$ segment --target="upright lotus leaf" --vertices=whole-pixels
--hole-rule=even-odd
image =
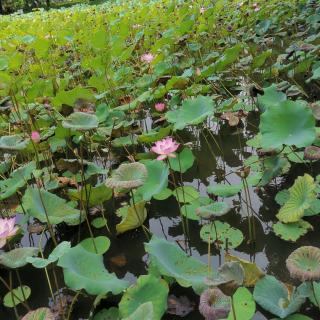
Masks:
[[[228,253],[226,254],[225,255],[225,261],[235,261],[240,263],[244,270],[244,282],[243,284],[247,287],[253,287],[259,279],[265,275],[265,274],[257,265],[257,264],[251,262],[232,255]]]
[[[163,280],[156,277],[152,275],[142,275],[137,279],[137,283],[127,289],[122,298],[119,304],[119,311],[122,318],[130,317],[142,305],[148,302],[152,302],[153,312],[153,320],[160,320],[165,312],[167,308],[167,301],[169,289],[168,284]]]
[[[65,128],[82,131],[85,131],[94,129],[98,128],[99,123],[98,119],[96,115],[82,112],[74,112],[64,120],[62,122],[62,126]]]
[[[290,254],[286,261],[286,265],[291,277],[299,279],[301,281],[316,280],[320,280],[320,249],[316,247],[310,246],[302,246],[297,249]]]
[[[130,315],[126,318],[122,319],[125,320],[142,320],[142,319],[146,320],[150,320],[154,319],[153,304],[151,301],[142,304]]]
[[[194,201],[198,199],[200,195],[196,188],[195,188],[192,186],[185,186],[181,187],[177,187],[173,192],[173,194],[180,203],[189,203]]]
[[[131,206],[125,206],[121,208],[117,211],[117,214],[123,219],[120,223],[116,225],[117,234],[120,234],[125,232],[131,230],[135,229],[139,227],[143,224],[147,217],[147,211],[145,207],[145,201],[141,201]]]
[[[297,311],[305,301],[306,296],[302,294],[299,289],[299,287],[297,291],[295,288],[289,287],[279,281],[275,277],[267,275],[256,283],[253,294],[255,300],[262,308],[279,317],[283,319],[289,315]]]
[[[185,173],[188,169],[192,167],[194,162],[195,158],[190,148],[185,148],[179,153],[177,153],[175,158],[168,158],[170,164],[170,168],[173,170],[178,172]]]
[[[54,315],[49,308],[43,307],[44,308],[39,308],[35,310],[31,311],[30,311],[20,320],[55,320],[55,316]]]
[[[111,177],[106,180],[106,186],[110,188],[119,188],[130,189],[139,187],[143,185],[146,180],[148,176],[148,172],[147,168],[144,164],[137,162],[133,162],[135,163],[122,164],[114,171]]]
[[[276,85],[272,84],[270,87],[264,88],[264,92],[263,95],[258,95],[257,101],[260,109],[263,111],[274,106],[278,106],[281,102],[286,101],[287,97],[286,96],[283,92],[277,90]]]
[[[146,167],[148,172],[148,176],[146,180],[142,186],[138,188],[137,192],[142,196],[143,200],[147,201],[151,201],[152,196],[157,194],[167,187],[168,183],[169,168],[164,161],[153,160],[149,160],[143,162]]]
[[[30,139],[26,139],[18,135],[11,135],[9,136],[1,136],[0,139],[0,149],[4,150],[13,151],[20,151],[26,148],[28,144],[30,141]]]
[[[18,190],[26,185],[28,180],[31,179],[31,174],[35,171],[36,167],[35,161],[31,161],[31,162],[15,170],[11,173],[9,178],[4,180],[0,181],[0,200],[3,200],[11,196],[17,192]]]
[[[57,245],[53,250],[48,257],[48,259],[36,257],[31,256],[26,259],[27,262],[32,264],[35,268],[42,268],[46,267],[51,263],[55,262],[56,261],[66,253],[71,247],[71,246],[70,242],[64,241],[63,241]]]
[[[229,287],[233,287],[237,288],[237,287],[242,285],[243,284],[245,273],[244,275],[244,270],[241,264],[237,261],[233,261],[229,262],[226,262],[218,269],[217,276],[212,279],[206,279],[205,283],[211,286],[219,286],[224,284],[228,284]]]
[[[231,227],[228,223],[219,221],[214,222],[203,226],[200,231],[200,236],[203,241],[209,242],[209,238],[211,243],[216,242],[224,248],[235,248],[239,246],[242,242],[244,238],[242,232],[238,229]]]
[[[167,121],[174,124],[174,130],[180,130],[184,129],[187,125],[195,125],[201,123],[209,116],[213,115],[214,110],[214,106],[213,101],[210,97],[199,96],[194,99],[185,100],[182,105],[179,109],[167,112],[165,116],[166,116]]]
[[[161,275],[172,277],[183,287],[191,287],[198,293],[202,291],[206,286],[203,282],[208,275],[208,269],[206,264],[192,257],[190,257],[177,245],[160,238],[153,236],[149,243],[145,243],[145,248],[150,257],[151,263],[154,265]]]
[[[112,307],[108,309],[103,309],[96,314],[93,318],[93,320],[120,320],[119,312],[118,308]]]
[[[3,298],[3,302],[4,306],[9,308],[13,308],[21,303],[25,301],[29,298],[31,294],[31,290],[29,286],[23,285],[9,291]]]
[[[11,268],[19,268],[25,266],[28,262],[28,258],[31,257],[38,255],[39,249],[34,247],[24,247],[22,248],[17,248],[12,250],[8,252],[4,252],[0,254],[0,264],[6,267]]]
[[[308,222],[303,220],[299,220],[299,221],[292,223],[286,223],[278,222],[272,226],[274,233],[282,239],[286,241],[290,241],[295,242],[302,236],[306,234],[309,230],[313,230],[313,229],[312,225]]]
[[[160,140],[170,135],[171,129],[172,131],[172,125],[166,127],[162,127],[158,130],[152,130],[148,132],[138,136],[138,141],[142,143],[152,143]]]
[[[231,301],[230,297],[226,296],[220,289],[216,288],[211,288],[204,291],[203,292],[200,297],[199,307],[199,311],[201,315],[202,315],[207,319],[214,319],[212,320],[224,319],[229,313],[231,306]]]
[[[112,189],[107,187],[106,185],[102,183],[94,187],[90,185],[86,185],[86,186],[81,188],[80,191],[75,189],[69,189],[68,191],[68,195],[72,201],[73,200],[82,201],[86,203],[88,201],[89,206],[94,206],[102,203],[112,198],[113,193]]]
[[[207,191],[209,194],[213,194],[217,196],[224,197],[231,197],[242,191],[243,186],[240,184],[232,185],[222,184],[218,184],[216,185],[207,187]]]
[[[302,147],[310,146],[316,138],[315,121],[311,109],[304,103],[297,101],[282,101],[279,105],[268,108],[261,116],[260,126],[260,130],[262,137],[261,143],[263,148],[279,148],[283,145]]]
[[[281,221],[285,223],[290,223],[299,221],[303,217],[305,210],[309,208],[316,197],[315,190],[316,186],[313,178],[310,175],[306,174],[303,176],[301,176],[296,179],[293,186],[289,190],[289,198],[276,216]]]
[[[58,224],[64,222],[70,225],[76,225],[80,223],[80,211],[68,205],[65,200],[45,190],[36,188],[28,187],[22,199],[22,204],[26,212],[31,216],[45,223],[47,222],[47,214],[51,224]]]
[[[207,220],[211,220],[215,218],[215,217],[219,217],[224,215],[229,212],[231,208],[230,207],[227,203],[223,202],[215,202],[208,205],[202,206],[196,209],[196,214],[200,217]]]
[[[111,274],[105,269],[103,261],[103,256],[91,252],[87,250],[80,244],[77,245],[68,250],[63,256],[59,258],[58,265],[63,268],[64,280],[66,284],[70,289],[75,291],[83,289],[89,294],[94,295],[106,294],[110,292],[114,294],[119,294],[128,286],[128,282],[117,278],[115,274]]]
[[[227,319],[228,320],[234,320],[239,319],[244,320],[251,320],[255,314],[256,308],[255,302],[251,293],[247,288],[241,287],[237,289],[237,290],[233,296],[233,303],[230,309],[234,308],[234,310],[231,310]],[[236,319],[234,317],[234,313],[236,318]]]

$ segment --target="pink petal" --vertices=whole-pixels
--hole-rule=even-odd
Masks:
[[[157,160],[161,161],[162,160],[166,159],[167,157],[167,155],[161,155],[157,157]]]

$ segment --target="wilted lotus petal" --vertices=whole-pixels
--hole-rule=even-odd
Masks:
[[[200,297],[199,312],[204,316],[206,320],[214,320],[223,319],[227,317],[230,311],[230,298],[222,293],[219,289],[216,288],[212,289],[208,289],[203,292]]]
[[[316,146],[308,146],[310,147],[306,147],[304,151],[304,159],[309,160],[319,160],[320,158],[320,148]]]
[[[286,262],[287,269],[289,270],[291,277],[296,278],[302,281],[306,281],[310,280],[311,281],[320,279],[320,249],[316,247],[310,246],[302,246],[291,253],[287,259]]]
[[[147,169],[145,165],[137,162],[126,164],[121,164],[114,172],[111,178],[106,179],[106,186],[112,188],[121,188],[130,189],[135,188],[140,186],[144,183],[147,178],[148,174]]]

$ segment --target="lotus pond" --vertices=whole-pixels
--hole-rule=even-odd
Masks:
[[[264,320],[274,319],[301,320],[320,319],[320,247],[319,230],[320,198],[320,94],[320,5],[318,1],[269,0],[253,1],[219,0],[215,1],[134,0],[111,2],[94,6],[80,5],[65,9],[16,14],[0,17],[0,248],[0,319],[63,319],[124,320],[191,319]]]

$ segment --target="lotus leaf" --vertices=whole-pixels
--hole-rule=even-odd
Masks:
[[[38,248],[30,247],[25,247],[21,248],[17,248],[12,250],[8,252],[4,252],[0,254],[0,264],[9,268],[19,268],[25,266],[28,262],[28,257],[32,257],[37,255],[39,251],[39,249]]]
[[[189,148],[184,148],[179,154],[178,152],[176,158],[169,158],[170,168],[175,171],[179,172],[184,173],[190,168],[192,167],[194,162],[195,158],[192,152]]]
[[[4,306],[8,307],[9,308],[13,308],[23,302],[30,297],[31,293],[31,288],[25,285],[24,285],[16,288],[9,292],[4,296],[3,301]]]
[[[233,305],[230,307],[233,308],[234,306],[234,310],[231,310],[227,319],[228,320],[234,320],[239,319],[244,320],[251,320],[255,313],[256,307],[255,302],[251,293],[247,288],[241,287],[237,289],[237,290],[233,296]],[[235,313],[236,318],[237,319],[233,318]]]
[[[26,139],[18,135],[13,135],[9,136],[1,136],[0,139],[0,149],[11,151],[18,151],[22,150],[26,148],[30,140],[31,139]]]
[[[207,187],[207,191],[209,194],[213,194],[217,196],[226,197],[231,197],[242,191],[243,186],[241,185],[221,185],[223,184],[219,185],[211,186]]]
[[[152,320],[154,319],[153,304],[151,301],[149,302],[147,302],[140,305],[131,315],[124,319],[122,320],[142,320],[140,319],[148,320]]]
[[[273,230],[277,236],[286,241],[290,241],[294,242],[298,240],[301,236],[305,235],[309,230],[313,230],[313,229],[312,225],[308,222],[303,220],[299,220],[298,222],[291,223],[287,223],[277,222],[277,223],[273,225]]]
[[[99,124],[98,119],[95,115],[87,113],[81,112],[73,112],[69,117],[62,121],[62,126],[65,128],[82,131],[90,130],[95,129],[97,128]]]

